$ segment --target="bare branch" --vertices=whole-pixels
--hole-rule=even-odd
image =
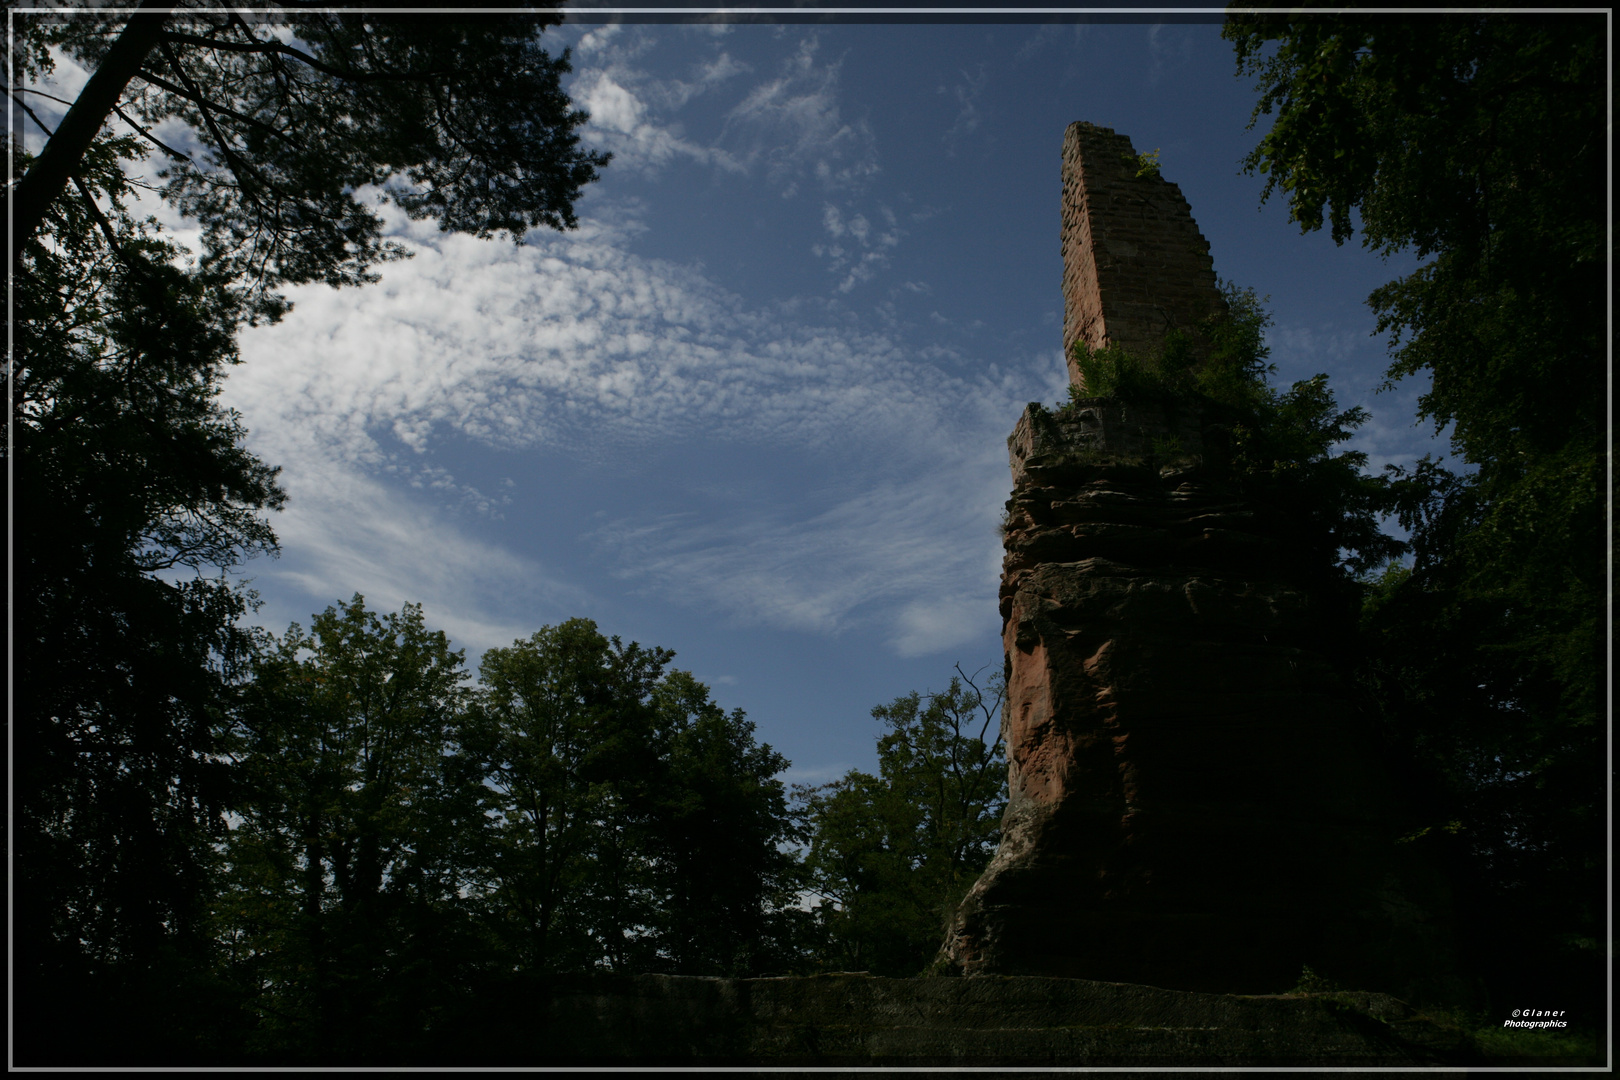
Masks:
[[[451,73],[447,70],[430,70],[396,73],[376,73],[358,72],[334,67],[303,51],[279,42],[265,42],[255,39],[253,44],[224,41],[171,31],[163,35],[164,43],[190,44],[205,48],[238,53],[279,55],[293,58],[324,74],[350,82],[408,81],[424,81],[442,78]]]
[[[30,93],[71,107],[73,102],[38,89],[30,87],[20,87],[16,88],[7,86],[7,92],[13,95],[24,93]]]
[[[211,109],[219,114],[252,126],[289,144],[293,143],[292,138],[278,129],[255,118],[235,111],[203,96],[194,87],[190,90],[170,82],[143,68],[137,73],[140,78],[158,88],[173,94],[198,106],[200,110]]]
[[[171,158],[190,162],[191,158],[187,155],[168,146],[153,135],[149,130],[138,123],[126,114],[121,107],[114,105],[114,111],[127,124],[146,138]]]
[[[16,103],[35,123],[48,137],[52,135],[52,131],[44,122],[27,104],[18,97],[18,91],[8,88],[8,93],[14,98]]]

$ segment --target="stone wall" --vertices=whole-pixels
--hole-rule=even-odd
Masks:
[[[1397,1000],[1370,994],[1264,997],[1177,993],[1146,987],[1051,978],[876,978],[858,973],[801,978],[730,979],[662,976],[553,976],[501,996],[446,1033],[442,1063],[464,1065],[555,1066],[754,1066],[767,1068],[909,1066],[1292,1066],[1385,1068],[1467,1063],[1476,1057],[1465,1034],[1430,1022]]]
[[[1063,344],[1073,384],[1083,387],[1083,380],[1069,352],[1077,339],[1098,348],[1112,343],[1149,356],[1159,348],[1168,329],[1188,329],[1222,306],[1209,248],[1192,217],[1190,207],[1177,186],[1156,175],[1137,177],[1136,153],[1129,139],[1106,128],[1078,121],[1067,128],[1062,151],[1062,242],[1065,315]]]

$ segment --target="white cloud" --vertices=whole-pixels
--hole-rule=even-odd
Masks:
[[[625,28],[623,24],[612,23],[589,30],[573,48],[575,59],[589,58],[604,51],[618,38],[623,34]]]
[[[613,230],[589,221],[575,234],[538,236],[522,248],[439,234],[428,224],[408,223],[417,257],[384,268],[382,281],[358,294],[310,287],[292,291],[298,308],[282,327],[245,334],[244,355],[255,358],[231,378],[231,396],[246,411],[266,407],[307,428],[337,456],[377,469],[402,460],[401,451],[384,446],[388,434],[406,450],[421,451],[440,428],[494,446],[577,445],[589,430],[636,442],[701,433],[809,446],[845,440],[851,431],[888,432],[901,415],[939,407],[937,377],[885,335],[810,325],[782,310],[751,310],[690,268],[627,254]],[[273,365],[255,359],[272,347],[278,355]]]
[[[1148,86],[1158,86],[1168,67],[1178,68],[1187,65],[1194,53],[1194,36],[1188,27],[1161,23],[1150,26],[1148,33],[1148,50],[1152,58],[1148,72]]]
[[[1014,65],[1021,65],[1037,56],[1048,44],[1054,44],[1060,48],[1072,50],[1080,45],[1088,28],[1087,24],[1077,23],[1068,28],[1058,24],[1046,24],[1039,27],[1019,48],[1014,56]]]
[[[825,231],[835,239],[848,239],[854,247],[848,249],[841,243],[811,245],[812,254],[827,260],[829,273],[844,275],[834,291],[848,294],[856,284],[870,280],[890,263],[890,250],[898,245],[902,232],[897,226],[895,215],[886,207],[878,208],[889,229],[877,231],[864,214],[857,213],[847,219],[839,208],[829,203],[824,206],[822,223]]]
[[[620,553],[621,576],[640,582],[645,590],[686,605],[725,613],[744,625],[767,625],[832,636],[858,625],[877,623],[881,629],[900,621],[908,631],[916,630],[914,615],[895,616],[918,595],[961,586],[965,575],[980,594],[979,616],[992,609],[984,594],[994,595],[995,577],[982,573],[986,552],[998,546],[993,531],[996,492],[986,490],[987,469],[968,470],[980,474],[968,491],[957,490],[962,463],[950,463],[944,483],[926,476],[879,480],[821,512],[804,517],[785,506],[763,516],[756,509],[705,521],[691,516],[607,527],[596,535],[599,543]],[[964,640],[981,627],[939,643],[940,649]],[[979,541],[963,548],[967,536]]]
[[[650,96],[657,100],[661,107],[672,110],[681,108],[694,98],[717,89],[733,78],[752,71],[752,66],[736,59],[724,51],[712,59],[698,62],[691,67],[691,81],[681,79],[649,80],[646,84]]]
[[[594,146],[615,153],[614,168],[651,175],[680,157],[735,173],[745,171],[745,166],[724,149],[689,140],[672,116],[694,98],[716,90],[751,68],[724,51],[691,65],[691,79],[657,79],[648,74],[643,58],[661,42],[650,28],[638,27],[627,32],[619,26],[597,28],[584,35],[574,49],[581,65],[567,90],[590,115],[591,121],[581,133]]]
[[[1285,371],[1310,369],[1311,373],[1339,364],[1358,353],[1377,350],[1365,329],[1350,329],[1327,325],[1314,326],[1283,323],[1272,327],[1267,334],[1267,343],[1273,350],[1273,360]]]
[[[591,124],[585,131],[592,144],[615,154],[614,167],[649,173],[657,171],[679,156],[732,171],[741,171],[743,167],[722,150],[700,146],[682,138],[678,126],[661,126],[650,118],[649,109],[637,95],[606,70],[594,70],[582,75],[573,85],[572,95],[591,116]]]
[[[803,785],[817,786],[840,779],[856,767],[852,762],[840,762],[817,768],[789,768],[777,776],[786,786]],[[813,894],[805,894],[801,899],[801,905],[809,909],[804,898]]]
[[[954,433],[936,441],[909,424],[912,438],[926,447],[926,455],[888,458],[819,492],[800,492],[795,502],[767,508],[749,504],[717,516],[682,515],[615,521],[592,534],[593,542],[617,555],[620,575],[648,594],[721,614],[742,625],[766,625],[832,637],[859,628],[872,629],[904,658],[943,652],[983,634],[993,614],[1002,551],[995,525],[1009,486],[1002,431],[1018,410],[1009,392],[984,414],[952,424],[946,416],[938,420]],[[1016,380],[1027,394],[1031,381]]]
[[[895,650],[900,656],[909,658],[929,655],[945,651],[981,635],[986,623],[987,597],[982,590],[933,600],[915,601],[904,606],[895,621]],[[991,581],[998,577],[1001,548],[999,543],[994,543],[993,548],[996,565]]]
[[[1279,371],[1275,381],[1281,388],[1323,372],[1329,374],[1329,385],[1341,410],[1358,405],[1368,411],[1369,419],[1343,448],[1368,453],[1368,468],[1375,473],[1390,464],[1409,466],[1426,453],[1449,455],[1446,432],[1434,438],[1432,423],[1415,421],[1418,398],[1428,390],[1428,378],[1407,378],[1387,391],[1379,391],[1389,361],[1384,341],[1368,333],[1369,326],[1347,327],[1332,322],[1313,325],[1280,323],[1268,332],[1267,339]]]
[[[519,555],[471,539],[456,528],[445,504],[494,516],[510,497],[498,480],[461,481],[426,452],[446,437],[580,461],[651,445],[741,443],[789,460],[813,460],[833,478],[815,506],[792,491],[768,506],[731,497],[712,518],[625,516],[597,534],[632,584],[680,604],[719,609],[740,620],[828,635],[876,622],[907,656],[948,648],[970,634],[953,614],[968,595],[992,612],[997,552],[993,523],[1007,483],[1000,445],[1025,400],[1058,396],[1062,365],[1046,355],[962,378],[955,354],[923,357],[883,334],[809,323],[789,308],[751,309],[692,269],[627,253],[622,232],[589,220],[576,233],[539,235],[522,247],[437,233],[430,224],[400,222],[418,256],[383,268],[381,283],[360,291],[293,290],[298,306],[282,325],[243,335],[244,364],[226,382],[226,402],[243,411],[256,452],[285,468],[292,506],[277,523],[289,556],[271,572],[319,598],[361,589],[387,604],[419,599],[442,612],[440,625],[464,625],[468,641],[501,643],[518,619],[507,583],[521,582],[538,610],[575,614],[592,599],[560,582],[539,553]]]
[[[22,96],[33,113],[53,129],[67,112],[70,102],[76,100],[89,78],[90,73],[60,49],[53,46],[48,51],[54,67],[30,88],[41,92]],[[44,147],[47,135],[33,119],[24,119],[19,109],[13,106],[13,114],[19,118],[14,130],[21,132],[25,149],[37,155]],[[26,18],[25,12],[18,12],[13,18]]]
[[[538,623],[559,620],[596,606],[585,591],[552,575],[534,560],[471,538],[443,519],[435,506],[408,497],[359,472],[322,459],[317,448],[295,446],[296,434],[265,423],[254,434],[250,448],[283,467],[283,480],[289,492],[289,506],[273,520],[284,553],[279,560],[250,563],[245,569],[259,587],[275,581],[281,601],[260,614],[260,622],[278,631],[294,620],[307,625],[310,613],[359,592],[374,611],[395,611],[408,602],[422,603],[432,626],[443,629],[467,650],[473,667],[483,651],[531,634]],[[289,595],[302,595],[304,603],[296,607]]]
[[[797,51],[782,63],[778,76],[755,86],[730,112],[720,142],[735,146],[734,157],[749,164],[763,162],[771,181],[785,184],[785,193],[797,190],[799,180],[812,175],[824,190],[861,189],[879,170],[874,138],[865,122],[844,120],[839,105],[839,63],[819,64],[816,57],[820,40],[813,33],[800,41]]]
[[[988,79],[985,65],[980,62],[976,72],[961,71],[962,81],[952,86],[951,93],[959,105],[958,113],[952,125],[943,138],[948,154],[953,156],[963,139],[973,134],[980,128],[984,116],[978,106]]]
[[[602,29],[587,32],[575,48],[582,64],[569,92],[592,116],[583,136],[595,146],[615,153],[614,168],[652,175],[678,159],[691,160],[737,176],[763,173],[788,199],[797,195],[806,181],[826,192],[859,192],[879,170],[873,136],[865,122],[843,118],[839,100],[839,64],[820,62],[815,32],[800,38],[771,78],[733,91],[734,85],[754,68],[719,48],[719,39],[702,30],[710,54],[688,64],[688,78],[653,78],[642,59],[663,40],[648,27],[608,34]],[[714,139],[688,137],[673,117],[696,97],[728,92],[738,94]]]

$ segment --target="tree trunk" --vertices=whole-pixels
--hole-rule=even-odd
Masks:
[[[62,194],[96,135],[113,111],[123,91],[159,39],[170,14],[145,10],[167,4],[169,0],[141,0],[139,7],[79,95],[37,159],[13,189],[12,251],[9,265],[15,266],[25,245],[42,224],[48,207]]]

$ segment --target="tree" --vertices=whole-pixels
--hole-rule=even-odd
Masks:
[[[783,846],[799,838],[779,775],[791,764],[768,745],[755,742],[755,726],[739,708],[728,714],[710,699],[708,688],[684,671],[670,671],[653,691],[662,747],[667,745],[668,771],[652,791],[653,849],[660,903],[657,918],[661,965],[679,974],[743,977],[797,970],[804,931],[798,901],[801,874],[797,858]]]
[[[871,710],[886,731],[878,738],[879,775],[852,770],[838,781],[817,787],[799,786],[794,791],[809,847],[806,860],[812,894],[820,899],[815,911],[826,934],[819,966],[904,977],[918,974],[937,953],[951,913],[995,851],[1008,774],[998,739],[984,741],[1001,702],[999,683],[993,683],[989,697],[959,670],[946,690],[924,696],[914,692]]]
[[[1411,532],[1413,562],[1376,582],[1364,614],[1365,682],[1381,704],[1392,734],[1441,786],[1422,831],[1428,844],[1448,834],[1460,837],[1459,868],[1482,948],[1498,958],[1499,990],[1567,983],[1579,969],[1596,978],[1601,960],[1604,780],[1602,704],[1606,451],[1603,413],[1606,342],[1606,51],[1602,18],[1458,15],[1402,21],[1358,15],[1260,15],[1233,16],[1223,32],[1236,46],[1239,69],[1259,76],[1256,116],[1276,114],[1274,123],[1245,163],[1287,194],[1291,216],[1307,231],[1328,223],[1340,244],[1360,228],[1364,245],[1385,255],[1409,249],[1425,261],[1419,269],[1376,290],[1368,299],[1393,349],[1388,379],[1429,374],[1418,417],[1450,430],[1461,473],[1432,460],[1393,473],[1401,523]]]
[[[427,630],[419,605],[379,617],[357,596],[316,616],[307,634],[296,624],[260,658],[243,707],[237,757],[245,791],[226,851],[232,888],[223,896],[221,932],[233,946],[229,961],[235,980],[254,992],[247,1009],[259,1018],[253,1049],[328,1062],[366,1061],[420,1042],[435,1010],[447,1008],[470,983],[460,968],[482,960],[463,894],[475,880],[471,839],[482,822],[476,772],[467,770],[459,736],[470,691],[460,651],[452,651],[443,632]]]
[[[797,862],[782,845],[794,835],[778,773],[788,762],[755,739],[742,712],[723,713],[690,673],[665,670],[673,654],[603,637],[590,620],[571,620],[484,656],[481,686],[467,686],[461,658],[411,604],[395,615],[377,616],[358,597],[316,616],[309,634],[295,625],[258,658],[232,746],[244,791],[222,856],[224,885],[212,924],[223,954],[218,982],[241,1001],[230,1059],[261,1063],[372,1064],[500,1060],[526,1052],[510,1031],[548,976],[594,972],[752,975],[797,962]]]
[[[1361,406],[1340,410],[1324,373],[1283,388],[1273,387],[1265,331],[1274,321],[1255,290],[1222,283],[1223,310],[1186,331],[1171,331],[1158,355],[1141,357],[1115,345],[1095,350],[1081,340],[1074,345],[1075,360],[1085,379],[1084,389],[1072,385],[1067,409],[1093,395],[1195,408],[1200,418],[1205,468],[1266,518],[1268,527],[1281,538],[1320,603],[1345,607],[1342,630],[1348,633],[1362,591],[1358,578],[1404,553],[1407,545],[1383,533],[1382,519],[1397,507],[1389,479],[1367,474],[1365,452],[1339,449],[1370,416]]]
[[[277,28],[204,6],[167,13],[148,0],[135,15],[19,13],[6,89],[14,107],[49,137],[38,158],[11,147],[12,246],[7,258],[12,346],[5,377],[12,404],[16,607],[14,734],[18,961],[25,1010],[78,1009],[96,1036],[41,1048],[29,1040],[50,1026],[23,1020],[21,1050],[122,1060],[199,1045],[191,1022],[221,995],[176,996],[174,970],[211,971],[203,919],[233,773],[219,753],[254,639],[238,625],[250,596],[206,575],[276,547],[265,513],[282,505],[274,471],[241,448],[241,418],[217,406],[216,393],[240,325],[286,312],[278,287],[307,280],[343,284],[367,280],[376,261],[403,254],[382,240],[379,219],[363,202],[365,184],[381,184],[407,212],[477,236],[573,225],[572,200],[608,158],[579,151],[575,130],[584,120],[558,88],[568,60],[548,58],[534,40],[541,25],[525,17],[479,19],[463,24],[296,11]],[[159,193],[203,224],[203,249],[192,258],[135,209],[142,183],[125,174],[154,147],[169,159]],[[54,131],[37,111],[53,45],[91,68],[92,77]],[[157,125],[175,120],[190,134],[160,138]]]
[[[576,619],[536,632],[529,640],[486,652],[479,670],[484,687],[476,727],[476,751],[486,770],[491,831],[486,886],[517,968],[532,972],[623,969],[631,964],[641,927],[650,922],[647,866],[638,855],[637,800],[647,785],[641,781],[657,759],[652,693],[672,653],[604,639],[591,621]]]
[[[144,0],[122,26],[95,12],[63,19],[23,15],[16,64],[27,82],[52,69],[49,46],[59,47],[94,73],[15,190],[15,260],[77,174],[104,126],[114,117],[169,160],[160,194],[203,225],[203,262],[239,283],[257,316],[274,317],[286,309],[274,286],[320,280],[336,285],[367,281],[370,265],[404,252],[381,239],[381,221],[359,194],[373,184],[414,218],[434,217],[445,230],[519,238],[531,227],[573,228],[573,202],[609,157],[579,149],[576,128],[586,120],[559,88],[569,58],[549,56],[538,44],[539,31],[559,20],[522,14],[447,21],[437,16],[377,16],[337,11],[294,11],[273,23],[253,26],[238,12],[204,6],[165,12],[155,0]],[[159,125],[176,118],[186,124],[194,149],[175,148],[154,134]],[[14,101],[25,102],[26,85],[8,87]]]
[[[488,779],[487,902],[516,967],[530,973],[605,970],[744,975],[783,964],[793,898],[792,858],[779,849],[792,834],[778,773],[789,764],[769,747],[757,744],[742,712],[723,713],[689,672],[665,669],[674,654],[603,637],[590,620],[574,619],[484,655],[475,744]]]
[[[240,447],[241,419],[216,403],[222,366],[235,360],[236,302],[203,271],[178,265],[176,247],[121,206],[129,184],[118,164],[129,145],[111,139],[98,145],[79,170],[84,200],[64,201],[25,249],[27,272],[11,289],[15,355],[6,375],[14,415],[5,455],[12,474],[14,607],[12,732],[16,954],[20,1057],[42,1050],[32,1035],[51,1030],[34,1016],[68,1008],[97,1017],[88,1036],[52,1050],[120,1060],[198,1033],[219,997],[196,979],[210,968],[205,902],[214,841],[232,793],[220,741],[255,642],[237,623],[250,597],[205,573],[275,547],[262,513],[282,503],[274,472]]]

